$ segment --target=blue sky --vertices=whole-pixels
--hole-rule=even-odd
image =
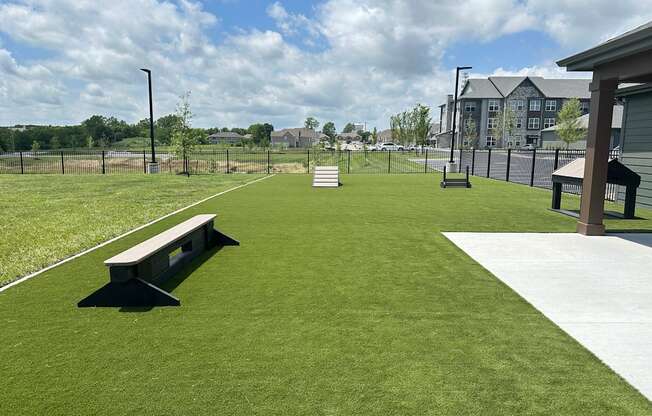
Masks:
[[[617,9],[610,0],[594,0],[588,9],[585,2],[569,0],[335,0],[306,1],[290,0],[113,0],[98,8],[92,0],[0,0],[0,126],[22,123],[76,124],[93,114],[113,115],[131,122],[145,117],[146,99],[140,67],[149,65],[154,71],[155,116],[173,112],[179,96],[190,90],[195,126],[247,126],[255,122],[270,122],[278,128],[300,125],[306,116],[316,116],[322,123],[333,120],[340,129],[347,121],[366,121],[368,125],[386,129],[390,115],[421,103],[436,108],[452,90],[455,65],[473,65],[471,76],[506,75],[539,75],[549,77],[586,77],[591,74],[569,74],[556,67],[555,61],[652,19],[652,1],[621,0]]]

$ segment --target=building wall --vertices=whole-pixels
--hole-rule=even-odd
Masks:
[[[622,154],[621,161],[629,168],[641,176],[641,183],[637,195],[637,205],[646,208],[652,208],[652,91],[626,97],[623,120],[622,143]],[[619,200],[624,200],[624,189],[619,194]]]

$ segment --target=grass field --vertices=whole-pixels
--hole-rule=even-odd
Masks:
[[[0,376],[3,382],[0,414],[109,415],[650,415],[652,405],[598,360],[441,235],[440,231],[520,231],[567,232],[575,230],[574,219],[547,211],[551,192],[508,183],[475,178],[472,190],[438,188],[438,175],[344,175],[342,189],[313,190],[309,175],[278,175],[199,205],[0,293],[0,314],[2,325]],[[101,261],[199,212],[219,214],[215,227],[241,241],[241,247],[228,247],[199,258],[183,276],[166,286],[181,299],[182,307],[134,311],[111,309],[76,309],[76,302],[104,284],[109,277]],[[641,211],[641,221],[608,221],[608,228],[649,228],[650,211]],[[578,201],[568,196],[570,206]]]
[[[185,177],[169,175],[87,176],[0,175],[0,211],[3,217],[0,226],[0,285],[21,276],[40,269],[58,260],[76,253],[207,196],[256,178],[251,175],[227,175],[194,177],[190,180]]]

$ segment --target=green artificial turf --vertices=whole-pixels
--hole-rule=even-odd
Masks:
[[[79,175],[0,175],[0,211],[2,215],[0,228],[0,285],[40,269],[61,259],[67,257],[203,198],[253,179],[257,176],[237,175],[224,175],[193,177],[189,179],[181,175],[126,175]]]
[[[652,404],[588,352],[441,235],[440,231],[518,231],[569,232],[575,229],[574,219],[548,211],[550,192],[474,177],[472,189],[441,189],[434,175],[346,175],[340,189],[312,189],[309,175],[279,175],[216,198],[0,293],[0,378],[2,382],[0,414],[97,415],[620,415],[652,415]],[[199,212],[219,214],[215,227],[241,241],[241,245],[206,254],[166,288],[181,299],[181,307],[144,310],[76,309],[76,302],[109,281],[103,260]],[[652,219],[649,211],[638,214]],[[641,219],[637,227],[649,226]]]

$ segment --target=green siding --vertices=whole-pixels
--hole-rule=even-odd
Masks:
[[[624,122],[624,137],[622,149],[622,162],[641,176],[641,184],[638,190],[637,205],[648,208],[652,207],[652,91],[640,94],[628,96],[625,109]],[[619,194],[619,200],[624,200],[624,188]]]

